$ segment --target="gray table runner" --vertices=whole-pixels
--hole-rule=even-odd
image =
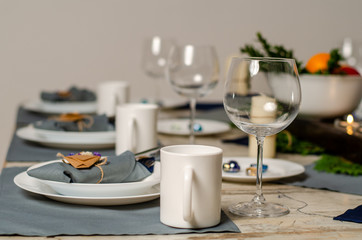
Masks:
[[[13,182],[13,177],[27,168],[14,167],[12,168],[5,168],[0,176],[0,235],[48,236],[65,235],[134,235],[157,234],[201,233],[218,232],[240,232],[236,225],[222,211],[222,216],[221,223],[217,226],[198,230],[194,229],[181,229],[169,227],[161,223],[159,219],[159,200],[155,200],[148,202],[138,204],[119,206],[109,206],[105,207],[99,206],[72,205],[51,200],[43,196],[26,192],[18,187]]]
[[[345,193],[362,195],[362,189],[361,185],[362,181],[362,176],[352,176],[341,174],[335,174],[323,172],[319,172],[314,169],[314,163],[309,165],[305,166],[305,172],[297,176],[279,180],[276,182],[289,185],[306,187],[319,189],[323,189],[341,192]]]
[[[43,120],[47,119],[47,118],[52,115],[47,114],[34,112],[25,110],[23,107],[19,107],[18,110],[16,120],[16,126],[23,126],[36,121]],[[55,115],[54,113],[53,115]]]

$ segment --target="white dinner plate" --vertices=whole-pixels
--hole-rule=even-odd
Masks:
[[[304,166],[293,162],[279,159],[271,159],[267,158],[262,160],[264,164],[268,165],[268,170],[263,174],[262,179],[263,182],[271,181],[279,179],[293,176],[298,175],[304,172],[305,170]],[[256,163],[256,158],[244,157],[223,157],[223,163],[233,160],[237,161],[241,169],[240,172],[234,173],[230,173],[223,171],[222,173],[222,177],[224,180],[238,182],[256,182],[256,176],[248,176],[246,173],[246,169],[252,164]]]
[[[80,102],[47,102],[39,100],[29,100],[31,101],[27,101],[22,104],[23,108],[29,111],[40,112],[38,113],[54,114],[71,113],[76,112],[82,114],[87,114],[96,113],[97,109],[97,105],[96,101]]]
[[[189,125],[190,120],[188,119],[163,119],[158,121],[158,132],[166,134],[179,135],[188,135],[190,134]],[[230,130],[230,125],[227,123],[219,121],[203,119],[195,119],[195,123],[197,123],[201,125],[203,130],[199,132],[195,132],[195,135],[209,135],[222,133],[226,132]]]
[[[15,176],[14,183],[19,187],[29,192],[42,195],[54,200],[67,203],[85,205],[102,206],[106,206],[123,205],[132,204],[144,202],[156,199],[160,197],[160,192],[159,185],[156,185],[150,188],[146,191],[140,194],[127,196],[113,197],[81,197],[62,195],[59,194],[47,185],[40,182],[33,178],[29,177],[25,171]]]
[[[20,138],[26,140],[36,142],[46,146],[53,147],[65,148],[74,149],[94,149],[109,148],[114,146],[116,137],[115,131],[89,132],[71,132],[55,131],[39,129],[34,128],[32,124],[28,125],[28,126],[20,128],[16,131],[16,135]]]
[[[122,183],[104,183],[98,184],[76,183],[67,183],[55,181],[44,180],[36,178],[29,176],[31,178],[39,182],[48,186],[58,193],[62,195],[68,196],[83,197],[115,197],[132,196],[141,194],[145,192],[153,186],[160,183],[160,163],[155,161],[154,169],[153,173],[149,176],[141,181],[136,182]],[[61,162],[61,160],[55,160],[41,163],[32,166],[28,169],[32,169],[56,162]]]
[[[165,109],[170,109],[184,106],[188,104],[188,101],[184,100],[180,100],[176,98],[162,98],[160,104],[160,108]],[[132,102],[142,103],[146,103],[157,104],[157,102],[152,98],[148,98],[144,97],[144,98],[137,99]]]

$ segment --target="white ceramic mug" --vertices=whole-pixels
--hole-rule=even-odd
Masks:
[[[160,200],[160,219],[163,224],[174,227],[181,228],[202,228],[214,226],[220,222],[221,210],[221,194],[222,172],[222,149],[216,147],[200,145],[175,145],[161,148],[161,178],[160,189],[161,193]]]
[[[125,81],[108,81],[102,83],[98,85],[97,98],[97,114],[105,114],[109,117],[114,117],[115,115],[116,107],[121,104],[129,102],[129,83]]]
[[[155,104],[127,103],[117,107],[115,123],[116,129],[116,153],[117,155],[127,150],[129,150],[135,153],[157,147],[157,128],[158,106]]]

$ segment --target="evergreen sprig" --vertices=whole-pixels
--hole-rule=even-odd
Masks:
[[[321,158],[317,161],[314,167],[315,170],[320,171],[331,173],[342,174],[357,176],[362,175],[362,165],[360,164],[350,162],[340,157],[326,154],[323,154]]]
[[[328,68],[329,74],[332,74],[335,70],[339,68],[340,66],[339,62],[342,60],[343,60],[343,58],[339,52],[339,49],[332,49],[330,52],[330,58],[328,62]]]
[[[271,57],[286,58],[290,58],[295,59],[297,67],[299,72],[303,71],[302,67],[302,62],[297,60],[294,56],[293,50],[288,50],[283,47],[285,46],[279,45],[271,45],[266,39],[260,32],[257,32],[257,41],[261,44],[263,52],[260,50],[249,44],[246,44],[244,47],[240,48],[240,52],[247,54],[251,57]]]

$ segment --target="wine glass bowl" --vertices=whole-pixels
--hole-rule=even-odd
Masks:
[[[162,38],[158,36],[153,36],[155,37],[145,39],[143,47],[142,64],[142,68],[146,74],[148,76],[156,81],[155,83],[154,102],[162,106],[162,101],[160,100],[159,87],[161,83],[161,79],[164,78],[165,70],[167,62],[167,57],[169,52],[174,45],[175,47],[175,43],[174,39]]]
[[[210,93],[216,86],[219,80],[219,65],[216,51],[213,46],[195,45],[186,45],[184,46],[176,46],[172,48],[169,54],[166,71],[166,77],[172,88],[175,92],[190,99],[190,107],[191,111],[190,118],[190,143],[194,143],[194,126],[194,120],[195,116],[196,100],[198,97],[202,97]]]
[[[238,128],[247,133],[256,137],[258,146],[257,159],[257,171],[256,182],[257,190],[253,200],[248,203],[238,203],[229,207],[230,211],[237,215],[256,217],[263,217],[280,216],[289,213],[288,208],[277,204],[266,202],[262,192],[262,177],[263,147],[264,137],[273,135],[283,130],[294,120],[298,113],[301,100],[301,91],[297,67],[293,59],[268,58],[233,58],[231,65],[228,71],[227,78],[225,84],[223,101],[225,110],[229,118]]]

